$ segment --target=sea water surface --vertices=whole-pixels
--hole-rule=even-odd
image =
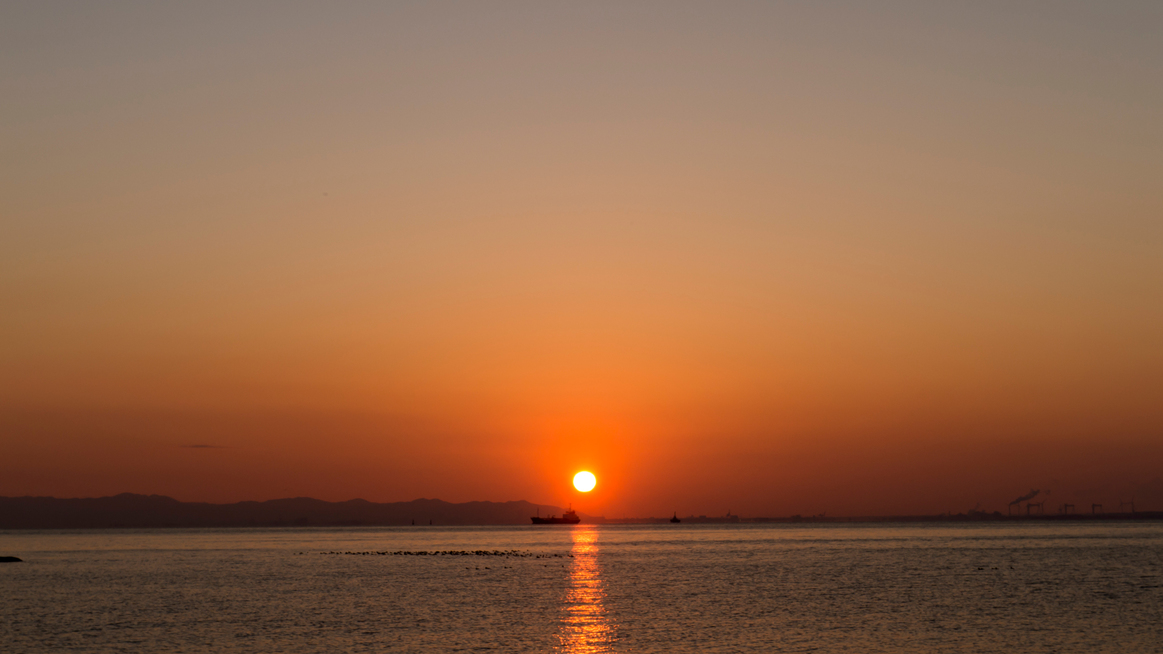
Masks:
[[[1163,652],[1163,524],[1130,522],[1073,524],[890,524],[435,527],[319,529],[141,530],[0,532],[0,555],[16,555],[26,562],[0,565],[0,590],[5,616],[0,622],[0,651],[9,652],[626,652]]]

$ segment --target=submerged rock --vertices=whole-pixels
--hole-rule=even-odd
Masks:
[[[0,563],[21,562],[23,560],[17,557],[5,556],[0,556]]]

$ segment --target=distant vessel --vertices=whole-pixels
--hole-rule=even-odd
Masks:
[[[677,517],[677,513],[676,511],[670,520],[671,523],[681,523],[681,520]]]
[[[580,523],[580,519],[571,506],[570,509],[564,513],[562,517],[559,518],[553,515],[546,518],[538,517],[540,516],[531,517],[532,524],[576,524]]]

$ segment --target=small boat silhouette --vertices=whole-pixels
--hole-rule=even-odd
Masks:
[[[675,512],[669,522],[674,523],[681,523],[681,521],[677,516],[677,512]]]

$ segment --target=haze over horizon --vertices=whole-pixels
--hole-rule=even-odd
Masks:
[[[1163,268],[1163,5],[1149,2],[847,6],[798,3],[423,3],[5,3],[0,19],[0,496],[90,497],[130,492],[218,503],[291,497],[389,502],[426,498],[570,504],[590,515],[882,515],[994,510],[1037,488],[1049,514],[1064,502],[1163,510]],[[593,470],[599,484],[584,497],[569,485],[575,471]]]

